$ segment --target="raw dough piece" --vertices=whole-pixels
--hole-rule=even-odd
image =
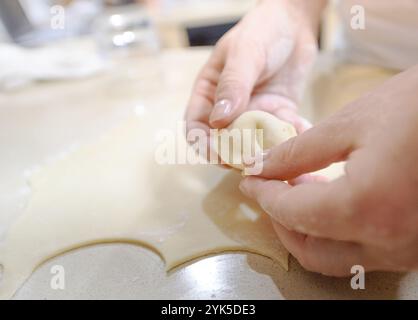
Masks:
[[[217,144],[215,147],[221,159],[229,165],[240,170],[244,170],[245,154],[251,158],[261,154],[263,150],[265,150],[282,143],[296,135],[296,130],[292,125],[277,118],[269,113],[261,111],[250,111],[244,113],[233,122],[228,128],[220,130],[218,135]],[[245,134],[243,129],[249,129]],[[233,142],[232,137],[238,138]]]
[[[297,135],[295,128],[290,124],[279,119],[269,113],[261,111],[250,111],[244,113],[233,122],[231,124],[228,128],[219,132],[218,136],[221,138],[223,135],[228,137],[231,130],[236,129],[240,130],[245,129],[251,129],[255,132],[255,129],[263,129],[263,135],[255,135],[256,140],[250,139],[249,142],[255,141],[255,154],[280,144],[284,142],[292,137]],[[223,161],[232,167],[242,170],[244,170],[244,167],[242,163],[234,163],[231,160],[243,158],[241,144],[235,145],[236,148],[230,148],[232,144],[222,144],[222,140],[218,140],[217,151]],[[335,163],[324,169],[318,171],[313,174],[325,176],[330,180],[336,179],[344,174],[344,170],[345,162],[338,162],[340,163]],[[260,141],[263,140],[262,147]]]
[[[120,241],[142,244],[156,250],[166,262],[166,268],[170,269],[186,261],[209,254],[230,250],[243,250],[271,257],[287,269],[288,253],[277,239],[269,219],[258,206],[241,195],[237,187],[241,178],[239,173],[226,170],[214,165],[160,165],[153,159],[156,147],[155,138],[159,129],[173,128],[182,115],[178,112],[166,110],[163,119],[158,112],[146,113],[139,118],[135,117],[110,132],[94,144],[83,147],[39,172],[30,181],[33,193],[26,209],[10,229],[5,240],[0,246],[0,263],[3,267],[3,276],[0,282],[0,298],[10,298],[29,276],[37,266],[46,260],[68,250],[100,242]]]

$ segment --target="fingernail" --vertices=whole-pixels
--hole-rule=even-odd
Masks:
[[[218,101],[215,105],[213,110],[210,116],[210,122],[215,122],[223,119],[229,115],[232,111],[233,106],[231,101],[227,99],[223,99],[223,100]]]
[[[244,168],[242,172],[241,173],[243,177],[251,176],[255,175],[256,176],[260,175],[263,171],[263,168],[264,164],[270,153],[270,149],[266,149],[259,153],[257,153],[250,163],[244,162],[243,164]]]
[[[301,118],[301,123],[303,127],[304,130],[307,130],[313,127],[312,123],[306,119],[305,118]]]
[[[243,166],[248,168],[254,166],[255,163],[265,162],[268,158],[270,154],[270,149],[265,149],[260,153],[256,154],[254,158],[250,160],[252,160],[253,161],[246,163],[248,162],[243,162]]]

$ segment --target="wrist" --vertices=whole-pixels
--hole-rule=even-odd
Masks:
[[[292,8],[291,10],[297,15],[296,19],[299,19],[302,25],[303,25],[316,37],[318,36],[322,14],[327,4],[328,0],[285,0]]]
[[[321,17],[324,10],[329,0],[258,0],[258,5],[263,5],[272,6],[270,10],[287,10],[292,19],[293,19],[306,30],[306,29],[316,37],[318,36]]]

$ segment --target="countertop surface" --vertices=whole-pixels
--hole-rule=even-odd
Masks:
[[[293,258],[290,262],[290,271],[287,272],[268,258],[246,253],[229,253],[199,259],[166,273],[164,263],[158,255],[148,249],[130,244],[117,243],[96,245],[71,251],[54,258],[41,265],[15,295],[15,299],[69,299],[73,298],[136,299],[144,298],[195,299],[227,298],[256,299],[287,299],[418,298],[418,274],[372,273],[366,275],[366,290],[351,290],[349,278],[335,279],[304,271]],[[82,144],[95,138],[133,113],[146,107],[151,112],[154,104],[186,104],[194,77],[209,54],[209,49],[163,51],[157,56],[133,56],[121,60],[110,69],[100,75],[81,80],[50,83],[39,83],[14,91],[0,93],[0,144],[1,148],[0,167],[0,239],[5,236],[8,228],[19,214],[30,193],[25,181],[30,172],[68,151],[72,146]],[[355,66],[333,66],[327,57],[322,57],[308,90],[303,112],[316,121],[362,92],[384,80],[390,73],[376,68]],[[64,266],[65,272],[65,290],[53,290],[49,284],[52,277],[51,268],[56,265]]]

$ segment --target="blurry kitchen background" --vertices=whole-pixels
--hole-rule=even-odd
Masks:
[[[7,91],[25,87],[34,82],[84,78],[101,72],[117,61],[132,56],[154,56],[165,49],[174,49],[213,45],[228,30],[241,19],[243,15],[255,5],[258,0],[0,0],[0,91]]]
[[[0,0],[0,40],[13,42],[26,46],[36,46],[62,39],[84,35],[94,35],[101,46],[111,45],[119,47],[145,45],[150,46],[173,47],[211,45],[240,19],[245,12],[257,2],[255,0],[86,0]]]

